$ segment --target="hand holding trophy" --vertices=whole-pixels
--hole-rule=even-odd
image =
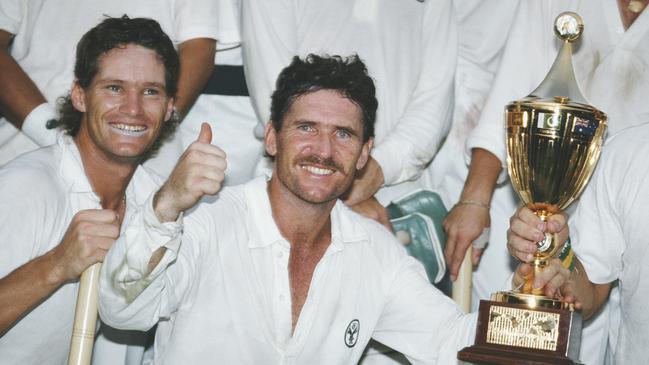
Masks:
[[[606,115],[590,105],[582,95],[575,77],[572,62],[572,43],[581,37],[584,27],[581,17],[573,12],[563,12],[556,18],[554,32],[564,42],[555,61],[543,82],[527,97],[510,103],[505,109],[506,133],[508,171],[514,188],[525,205],[545,222],[553,214],[566,208],[581,194],[593,172],[600,154],[606,127]],[[458,358],[465,361],[504,364],[526,363],[531,364],[578,364],[581,318],[567,302],[543,295],[543,288],[532,289],[532,285],[525,285],[523,290],[495,293],[490,301],[481,301],[475,345],[458,352]],[[544,239],[537,243],[537,249],[532,262],[535,274],[539,274],[561,247],[554,235],[546,233]]]

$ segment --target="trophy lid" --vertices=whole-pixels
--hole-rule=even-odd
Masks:
[[[554,29],[555,35],[563,41],[561,48],[551,68],[545,78],[537,88],[521,102],[549,103],[554,104],[559,103],[564,105],[568,104],[579,109],[597,110],[591,106],[583,95],[578,85],[575,75],[572,60],[572,43],[579,39],[583,33],[584,25],[582,18],[577,14],[573,12],[563,12],[555,18]]]

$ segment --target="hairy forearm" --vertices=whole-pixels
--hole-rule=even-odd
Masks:
[[[579,260],[575,258],[575,268],[572,274],[573,279],[575,282],[576,296],[582,304],[582,315],[584,320],[588,319],[600,309],[603,304],[607,301],[611,286],[611,283],[603,284],[595,284],[591,282],[584,268]]]
[[[180,71],[178,86],[178,91],[175,103],[176,108],[184,117],[198,97],[210,77],[213,70],[216,45],[216,41],[208,38],[197,38],[186,41],[179,45]]]
[[[0,337],[4,335],[15,323],[32,309],[38,305],[59,287],[64,284],[57,272],[51,254],[48,253],[37,258],[18,268],[5,277],[0,280],[0,320]]]
[[[478,148],[472,149],[472,157],[468,175],[461,195],[460,200],[468,200],[477,201],[486,204],[490,203],[497,180],[502,168],[499,159],[489,151]]]

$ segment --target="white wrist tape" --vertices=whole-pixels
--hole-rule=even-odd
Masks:
[[[490,228],[488,227],[483,230],[483,231],[480,236],[479,236],[472,242],[472,246],[477,249],[481,249],[485,248],[489,240]]]
[[[49,103],[43,103],[32,110],[25,119],[22,126],[22,132],[39,145],[44,146],[55,143],[56,139],[57,131],[56,129],[50,130],[45,127],[48,120],[58,118],[55,110]]]

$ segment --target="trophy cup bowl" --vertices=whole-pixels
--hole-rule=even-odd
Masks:
[[[584,28],[580,15],[570,12],[563,12],[555,20],[555,34],[564,41],[555,61],[543,82],[528,97],[508,103],[505,114],[508,171],[514,188],[524,204],[545,222],[554,214],[567,208],[581,193],[589,181],[599,158],[606,128],[606,114],[588,104],[580,91],[574,75],[571,43],[580,38]],[[578,362],[581,333],[581,317],[570,305],[559,298],[551,298],[543,295],[543,288],[531,289],[532,278],[521,290],[494,293],[491,301],[482,300],[480,304],[475,344],[458,352],[458,359],[479,363],[502,364],[574,364]],[[534,275],[539,274],[560,248],[556,236],[546,233],[544,239],[538,243],[533,261]]]
[[[512,184],[523,203],[544,221],[557,212],[566,209],[581,193],[587,184],[599,158],[606,126],[606,115],[589,105],[570,101],[568,97],[556,96],[549,100],[541,97],[530,96],[521,100],[510,103],[505,110],[507,134],[508,169]],[[546,233],[544,240],[538,242],[533,262],[535,275],[547,265],[547,260],[555,255],[559,248],[555,235]],[[532,294],[540,295],[544,290],[532,290]]]

